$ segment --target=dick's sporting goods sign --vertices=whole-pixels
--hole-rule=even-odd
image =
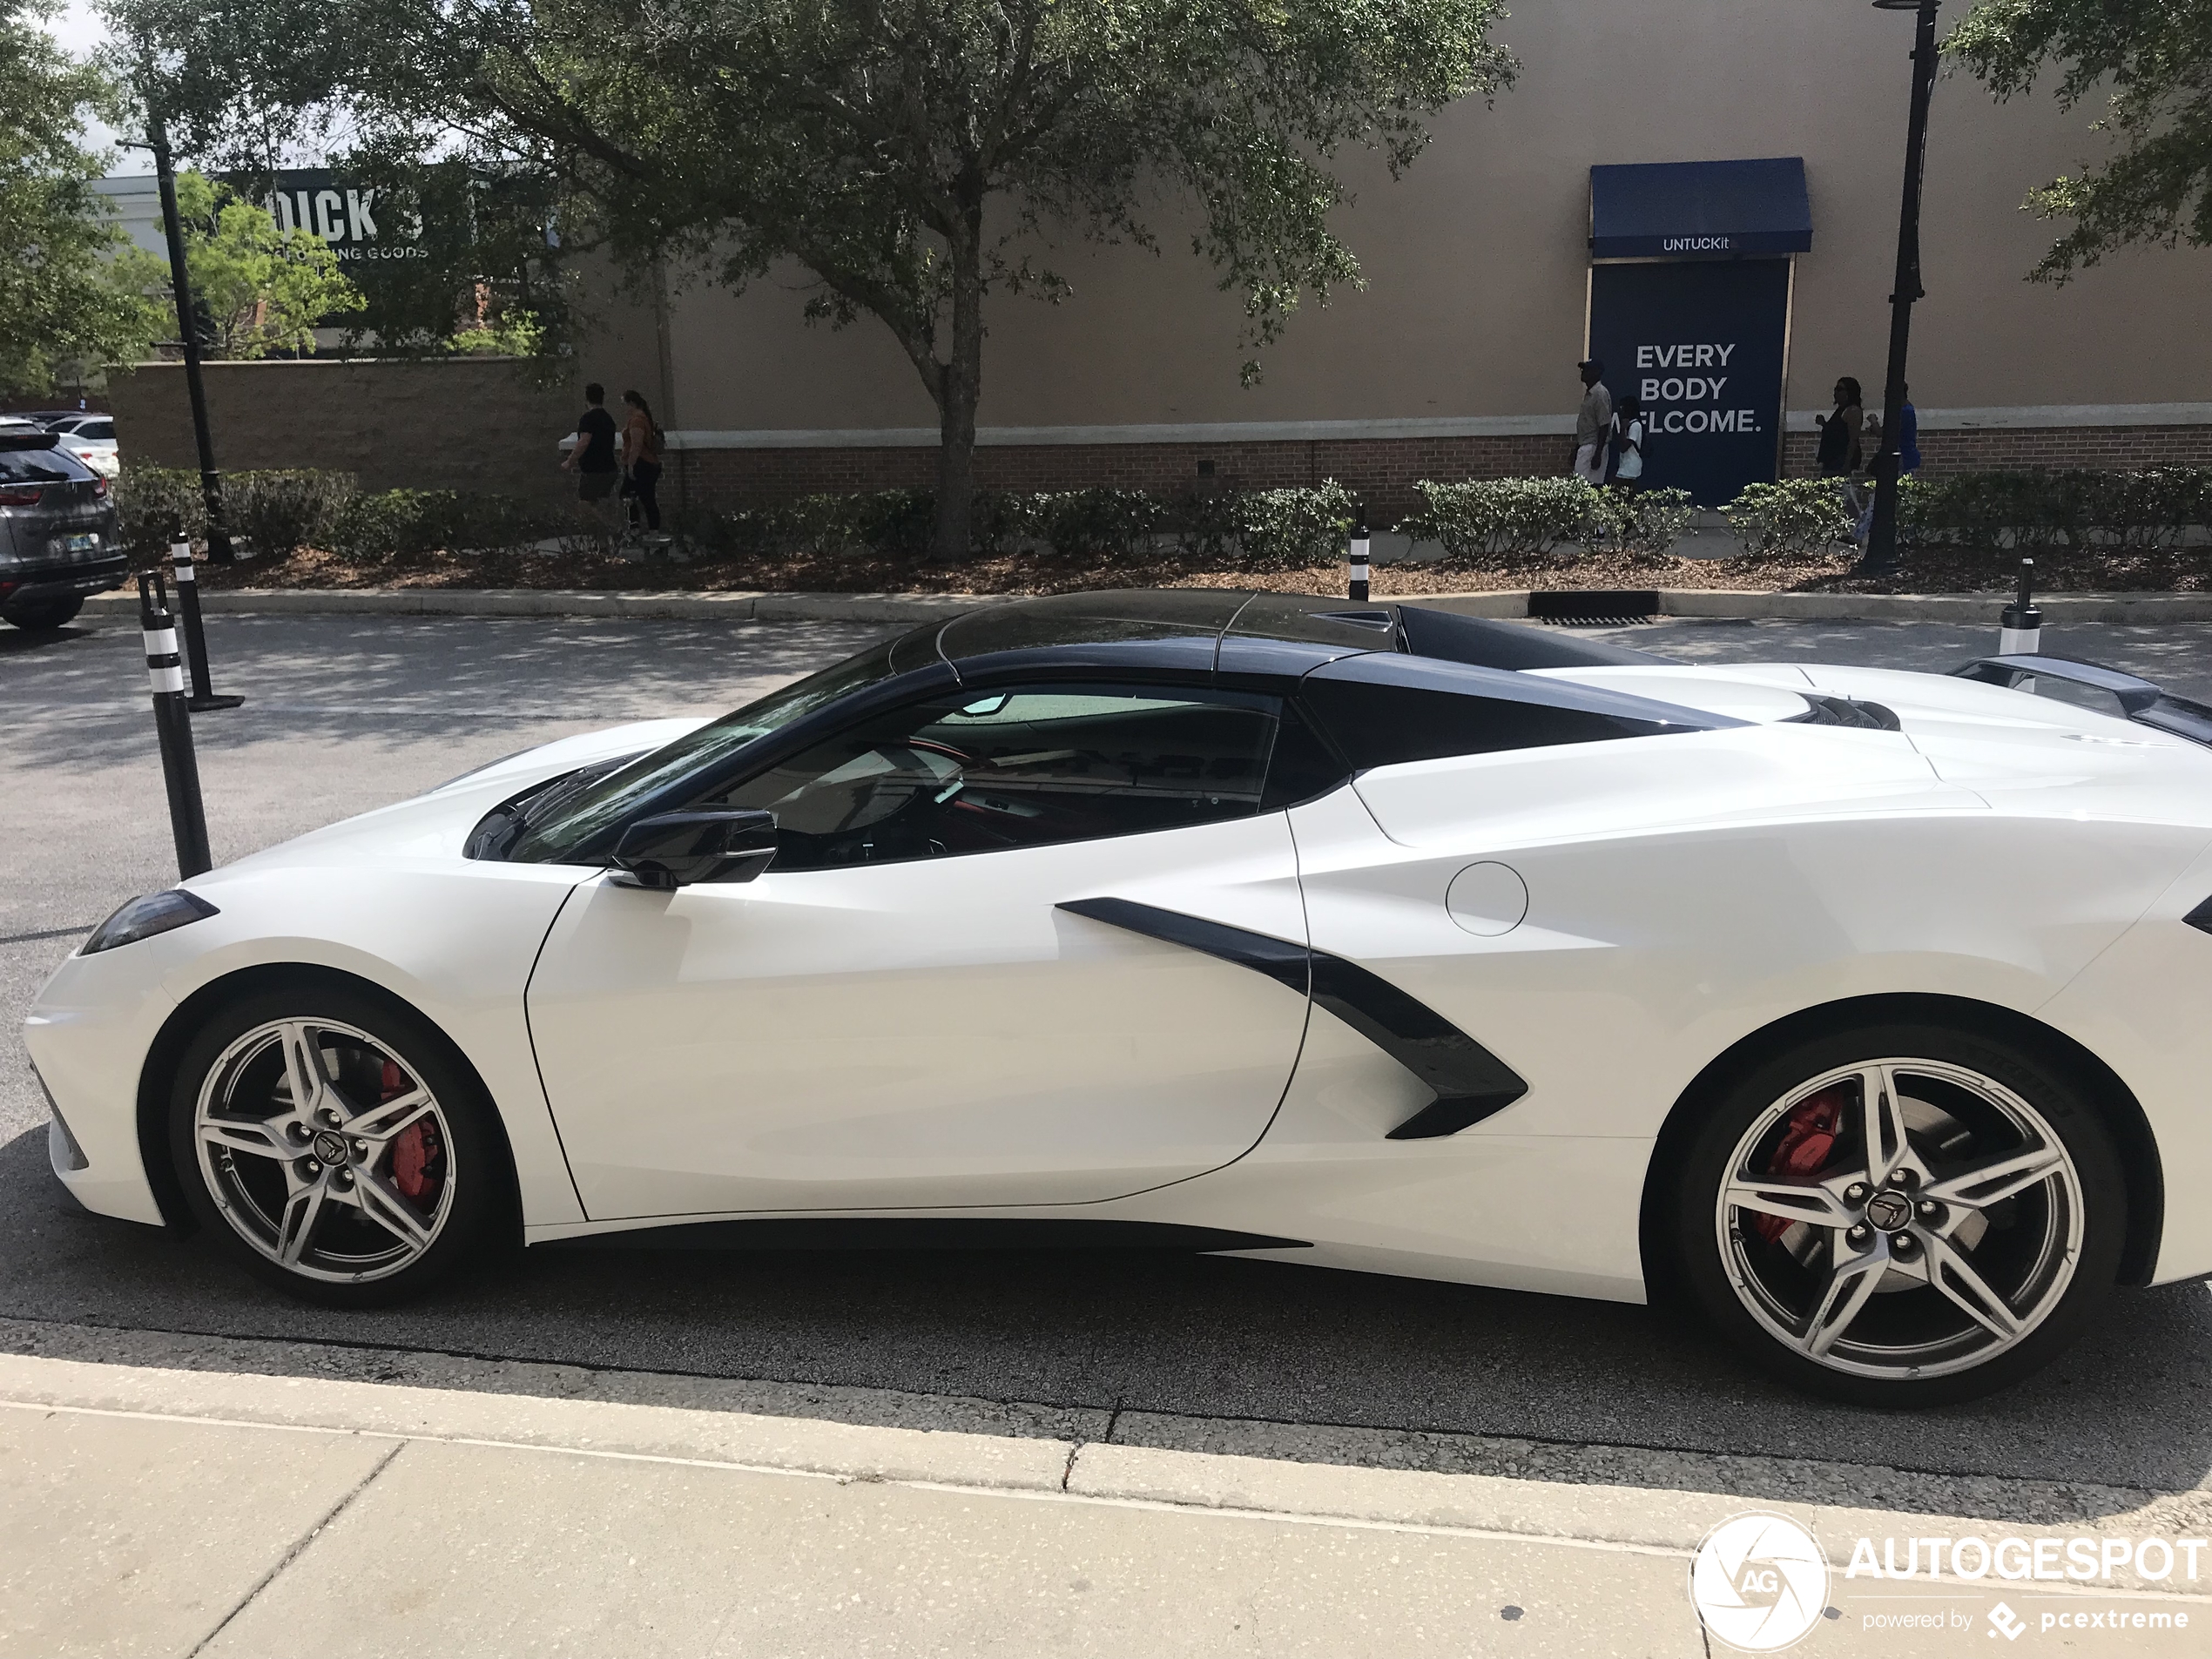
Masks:
[[[340,179],[327,169],[285,170],[273,174],[273,187],[260,199],[283,231],[303,230],[327,243],[341,263],[427,259],[427,252],[420,244],[418,228],[411,221],[399,224],[397,208],[383,205],[384,192]]]

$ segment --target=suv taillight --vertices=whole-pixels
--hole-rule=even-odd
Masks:
[[[0,506],[11,507],[25,507],[37,505],[42,498],[42,490],[40,487],[0,486]]]

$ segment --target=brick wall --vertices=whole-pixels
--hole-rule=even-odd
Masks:
[[[1979,428],[1962,429],[1921,429],[1919,442],[1925,472],[1938,475],[1971,470],[2080,468],[2131,469],[2163,466],[2212,466],[2212,426],[2130,426],[2094,428]],[[1817,433],[1792,431],[1785,440],[1784,476],[1815,476]]]
[[[218,467],[226,471],[307,467],[354,472],[366,488],[446,488],[526,496],[573,492],[573,480],[559,470],[559,440],[573,429],[582,400],[538,385],[523,365],[507,360],[460,358],[421,362],[302,361],[211,363],[204,366],[210,425]],[[125,461],[194,469],[198,464],[183,368],[163,362],[111,374],[109,390]]]

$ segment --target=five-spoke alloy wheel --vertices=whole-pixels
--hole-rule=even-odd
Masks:
[[[2050,1065],[1975,1035],[1922,1027],[1844,1034],[1800,1046],[1742,1082],[1712,1113],[1690,1152],[1674,1221],[1684,1269],[1710,1313],[1760,1361],[1797,1384],[1864,1404],[1926,1404],[1974,1396],[2026,1375],[2069,1342],[2114,1280],[2125,1225],[2125,1183],[2109,1136],[2072,1079]]]
[[[420,1022],[340,988],[258,995],[223,1010],[186,1049],[172,1097],[172,1140],[178,1170],[195,1212],[261,1277],[314,1299],[354,1305],[381,1303],[412,1293],[444,1271],[479,1226],[499,1182],[479,1090]]]

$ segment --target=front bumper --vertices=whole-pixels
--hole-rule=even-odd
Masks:
[[[156,1225],[165,1220],[149,1179],[139,1143],[138,1109],[139,1077],[154,1038],[176,1005],[161,989],[161,977],[181,952],[145,949],[159,938],[89,958],[73,954],[62,963],[42,992],[23,1030],[32,1067],[62,1128],[49,1133],[49,1155],[56,1176],[84,1208],[96,1213]]]
[[[19,565],[0,565],[0,612],[76,595],[87,595],[109,590],[121,585],[130,574],[129,554],[118,552],[80,563],[45,562]]]

